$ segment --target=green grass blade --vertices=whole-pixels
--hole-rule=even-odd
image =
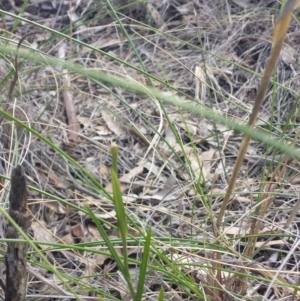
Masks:
[[[115,249],[104,229],[100,223],[98,219],[90,208],[86,207],[86,209],[88,213],[95,223],[95,224],[104,240],[112,256],[125,279],[127,283],[128,287],[128,288],[133,299],[135,299],[135,293],[131,279],[128,266],[127,247],[127,242],[125,243],[126,247],[125,249],[124,246],[124,241],[122,238],[123,250],[123,263],[120,256]],[[126,250],[125,253],[126,257],[125,259],[124,253],[124,249]]]
[[[32,53],[20,49],[19,51],[4,46],[0,46],[0,52],[11,54],[18,54],[19,57],[23,57],[36,62],[42,63],[46,65],[58,66],[69,70],[77,72],[85,76],[89,76],[107,83],[122,87],[128,90],[133,91],[139,94],[152,96],[162,100],[163,102],[170,103],[183,109],[205,117],[217,123],[225,125],[230,128],[248,135],[250,137],[271,145],[279,151],[289,155],[296,159],[300,159],[300,152],[294,148],[289,146],[287,142],[279,141],[273,137],[251,128],[223,115],[217,113],[210,109],[203,107],[197,107],[192,103],[175,96],[169,96],[154,88],[141,86],[127,79],[126,80],[122,78],[110,75],[101,71],[89,70],[78,65],[72,64],[66,61],[54,58],[44,56],[40,56],[36,53]],[[7,115],[7,113],[0,109],[0,114]],[[9,119],[21,124],[19,121],[10,117]],[[24,129],[26,126],[22,122]],[[46,138],[40,138],[44,140]],[[96,182],[94,178],[93,182]]]
[[[92,210],[88,207],[86,207],[86,210],[89,216],[91,217],[100,233],[104,240],[111,254],[111,255],[116,262],[118,266],[122,273],[123,273],[124,269],[124,266],[121,260],[119,255],[115,249],[109,238],[104,229],[100,223],[99,219],[96,217]]]
[[[148,260],[150,255],[151,237],[151,232],[152,234],[151,228],[148,228],[146,239],[146,240],[143,253],[141,263],[139,275],[138,285],[137,286],[136,301],[138,301],[142,300],[143,293],[144,289],[145,282],[147,271]]]
[[[128,227],[126,219],[126,213],[123,201],[122,194],[119,183],[117,175],[118,147],[114,142],[110,147],[110,151],[112,155],[112,165],[113,165],[111,177],[113,193],[113,198],[114,200],[117,217],[118,227],[118,232],[121,236],[122,240],[126,242],[128,233]],[[124,257],[126,257],[125,254]]]
[[[117,216],[118,224],[118,231],[121,236],[122,240],[126,241],[128,233],[128,227],[126,219],[126,214],[121,192],[120,187],[116,173],[112,170],[112,178],[111,176],[112,181],[112,185],[114,197],[115,207]]]
[[[25,0],[23,3],[21,8],[19,12],[19,15],[22,15],[24,12],[29,2],[29,0]],[[13,34],[16,30],[16,28],[17,28],[20,21],[21,20],[19,20],[16,18],[12,28],[11,31]]]
[[[164,301],[164,290],[162,286],[159,293],[159,296],[158,301]]]

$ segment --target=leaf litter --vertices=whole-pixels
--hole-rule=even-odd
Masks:
[[[241,141],[241,135],[189,112],[179,112],[178,108],[166,104],[164,108],[180,140],[175,136],[157,100],[136,95],[117,87],[112,89],[86,78],[49,67],[39,68],[30,62],[19,70],[19,95],[16,99],[16,108],[22,108],[26,113],[26,122],[59,146],[88,171],[111,193],[110,171],[112,163],[108,149],[111,142],[116,142],[120,147],[119,178],[128,213],[136,218],[143,227],[151,226],[158,237],[185,238],[201,237],[207,244],[214,241],[208,209],[217,216]],[[277,1],[261,2],[254,6],[251,1],[197,2],[171,1],[167,3],[154,0],[147,3],[120,9],[119,14],[127,20],[126,27],[148,73],[173,86],[188,97],[194,98],[197,106],[205,105],[224,115],[244,123],[248,120],[259,82],[271,49],[271,30],[274,16],[278,15],[280,7]],[[26,19],[35,20],[58,31],[72,23],[74,37],[104,51],[98,54],[84,46],[65,40],[65,59],[92,68],[127,77],[141,84],[151,84],[146,76],[117,62],[114,56],[139,69],[141,64],[111,15],[101,15],[106,11],[94,1],[82,1],[48,5],[45,1],[30,1],[25,10]],[[76,167],[72,167],[47,145],[34,137],[20,139],[12,133],[9,122],[5,121],[9,126],[1,126],[2,169],[4,175],[9,175],[14,154],[12,146],[17,144],[20,154],[30,185],[81,208],[89,204],[97,216],[115,225],[115,212],[112,206],[84,177]],[[261,112],[257,127],[281,139],[295,136],[296,126],[282,127],[298,101],[299,79],[299,24],[293,20],[277,65],[276,76],[277,85],[272,84]],[[100,241],[96,228],[81,211],[69,208],[67,204],[48,199],[41,193],[30,191],[32,199],[41,198],[40,202],[34,202],[28,207],[38,221],[33,224],[33,237],[38,241],[74,243]],[[256,245],[257,251],[254,259],[260,269],[271,269],[264,273],[267,279],[280,266],[280,260],[275,255],[279,247],[289,249],[290,243],[283,238],[268,241],[262,233],[274,234],[279,224],[282,229],[290,211],[296,203],[299,180],[299,172],[297,164],[293,170],[287,169],[286,177],[276,178],[276,182],[282,182],[282,188],[275,190],[276,198],[268,215],[259,232],[260,238]],[[271,177],[272,171],[247,161],[243,166],[236,189],[225,216],[224,236],[236,239],[230,248],[243,251],[243,240],[236,237],[248,234],[260,184]],[[63,271],[74,274],[93,285],[101,278],[102,287],[121,298],[128,299],[126,286],[119,277],[110,275],[115,271],[115,263],[105,254],[106,247],[99,247],[103,254],[82,253],[79,257],[75,252],[60,251],[62,258],[49,250],[54,266]],[[203,263],[203,268],[196,272],[185,266],[186,272],[196,280],[209,275],[210,256],[194,254],[190,245],[179,249],[177,262],[192,261]],[[59,55],[61,44],[58,38],[51,39],[44,33],[37,33],[27,44],[55,56]],[[249,157],[273,157],[273,150],[260,143],[251,141]],[[247,294],[253,298],[260,298],[267,289],[257,280],[251,279]],[[164,287],[167,293],[173,291],[160,280],[157,270],[147,282],[148,289],[155,294],[154,286]],[[287,281],[296,283],[297,273],[291,274],[297,266],[291,259],[281,275],[289,275]],[[15,40],[36,29],[30,24],[23,24],[16,30]],[[275,290],[269,297],[282,300],[292,294],[288,289],[279,293]],[[37,294],[46,289],[36,284],[34,276],[29,283],[29,288]],[[11,67],[1,61],[0,78],[4,79]],[[21,10],[11,1],[4,7],[8,12],[17,13]],[[285,230],[288,235],[297,233],[298,215],[293,225]],[[155,80],[154,85],[166,93],[178,94]],[[200,194],[195,184],[201,170],[201,182],[204,195]],[[111,239],[118,238],[112,226],[105,225]],[[3,20],[10,29],[14,20],[4,14]],[[70,189],[74,182],[87,190]],[[132,245],[133,255],[139,256],[141,250]],[[211,205],[205,203],[204,196],[211,197]],[[3,95],[7,95],[6,86],[0,86]],[[179,287],[174,293],[184,299]],[[96,8],[93,18],[87,13]],[[224,253],[221,260],[227,260],[229,255]],[[39,268],[40,274],[52,278]],[[224,275],[227,281],[231,279],[229,274]],[[224,285],[229,292],[233,287]],[[51,293],[61,292],[51,288]],[[150,25],[158,30],[149,30]],[[125,289],[116,289],[119,284]],[[253,289],[260,286],[260,292]]]

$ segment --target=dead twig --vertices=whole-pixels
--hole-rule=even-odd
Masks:
[[[70,89],[70,76],[69,74],[66,70],[63,76],[64,85],[63,94],[64,103],[67,115],[69,127],[68,125],[68,130],[69,128],[68,134],[69,142],[72,143],[76,144],[78,139],[79,125],[77,118],[76,111],[76,109],[73,102],[73,93]]]
[[[62,77],[63,81],[63,86],[62,95],[66,112],[68,121],[68,139],[70,144],[75,146],[78,140],[79,126],[79,125],[76,113],[76,109],[74,105],[73,98],[73,92],[70,87],[71,83],[70,79],[70,75],[68,71],[63,69],[63,73]],[[66,46],[64,43],[59,49],[58,54],[59,52],[58,57],[62,59],[64,59],[66,55]]]

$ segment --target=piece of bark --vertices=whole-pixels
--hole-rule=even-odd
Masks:
[[[14,242],[7,242],[7,251],[5,256],[6,272],[5,301],[26,301],[27,281],[27,256],[28,246],[26,243]],[[18,166],[13,169],[11,179],[11,187],[9,201],[10,206],[9,210],[9,214],[12,218],[22,229],[26,234],[31,224],[31,220],[27,210],[27,199],[26,176],[21,166]],[[20,235],[13,225],[8,224],[5,230],[6,238],[13,239],[19,239]]]

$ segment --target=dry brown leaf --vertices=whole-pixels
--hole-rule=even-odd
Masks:
[[[62,178],[60,178],[50,169],[40,168],[35,169],[39,172],[40,177],[46,181],[46,182],[50,180],[55,187],[59,189],[66,189],[67,185],[62,181]]]
[[[148,161],[144,164],[144,167],[150,171],[152,171],[150,172],[157,176],[158,175],[161,173],[161,168],[158,166],[154,164],[152,163],[154,162]]]
[[[91,123],[91,119],[87,117],[78,116],[78,120],[80,124],[81,124],[83,128],[87,128],[89,127]]]
[[[119,137],[125,134],[126,132],[126,130],[124,126],[118,121],[116,117],[109,113],[104,110],[102,112],[102,116],[105,121],[108,128],[118,137]]]
[[[102,178],[103,177],[105,179],[109,178],[111,174],[111,167],[106,166],[105,164],[101,164],[99,170],[99,172]]]
[[[197,120],[194,120],[190,119],[192,120],[187,120],[184,122],[177,122],[178,126],[184,130],[186,130],[186,128],[193,137],[197,137],[196,136],[199,131],[199,125],[200,121],[196,119]]]
[[[93,242],[94,241],[98,241],[103,240],[103,239],[98,229],[94,225],[88,224],[87,226],[89,241]]]
[[[59,202],[55,200],[51,201],[44,201],[43,204],[49,209],[55,212],[55,213],[64,214],[66,213],[66,210],[64,205],[63,205]]]
[[[196,191],[194,187],[190,186],[192,187],[188,190],[187,194],[190,196],[195,196],[196,195]]]
[[[81,239],[79,240],[84,240],[84,230],[81,224],[79,223],[71,227],[72,231],[72,233],[75,237]]]
[[[296,185],[300,184],[300,173],[297,173],[288,180],[288,183],[292,185]]]
[[[245,229],[241,227],[235,226],[228,226],[224,227],[224,234],[228,235],[232,235],[234,236],[239,235],[243,235],[247,234],[250,228],[250,226],[249,225],[249,229]],[[277,230],[269,227],[265,227],[258,232],[259,234],[266,233]]]
[[[200,159],[203,165],[203,167],[207,175],[210,172],[212,160],[214,155],[216,151],[215,150],[211,148],[210,150],[204,152],[200,155]]]
[[[92,283],[93,281],[93,277],[91,276],[95,275],[95,270],[100,267],[101,264],[100,262],[100,265],[97,265],[95,258],[96,257],[107,257],[99,254],[95,254],[94,258],[91,260],[89,260],[85,266],[86,267],[83,273],[82,272],[82,277],[81,277],[85,283]],[[87,289],[84,293],[83,291],[83,295],[88,295],[89,293]],[[104,261],[106,258],[102,261],[104,262]]]
[[[224,226],[224,231],[223,233],[227,235],[234,235],[232,236],[241,235],[245,235],[249,229],[248,230],[246,229],[241,228],[243,227],[233,226],[226,226],[225,228]]]
[[[110,257],[107,256],[102,254],[95,254],[94,259],[95,265],[99,266],[103,265],[106,259]],[[103,249],[102,249],[103,251],[105,250]]]
[[[215,149],[210,149],[210,150],[203,152],[199,157],[193,152],[189,155],[189,159],[191,164],[191,166],[195,174],[198,175],[201,170],[202,174],[202,178],[204,182],[211,179],[214,176],[210,172],[212,164],[212,160],[215,153]],[[202,168],[200,168],[199,163],[202,164]]]
[[[96,130],[96,131],[98,135],[102,136],[106,136],[111,134],[111,132],[106,125],[98,125],[93,128]]]
[[[165,139],[168,143],[169,144],[173,146],[178,145],[176,138],[171,128],[169,127],[167,127],[165,131]]]
[[[150,13],[152,18],[155,22],[157,27],[161,27],[164,23],[162,18],[160,14],[156,8],[149,2],[148,2],[146,7],[147,7],[148,12]]]
[[[176,8],[182,15],[193,14],[194,8],[194,7],[192,2],[189,2],[185,3],[181,5],[177,5]]]
[[[285,44],[284,43],[281,53],[281,57],[283,61],[286,65],[292,65],[294,67],[296,65],[297,61],[296,57],[298,56],[297,52],[292,46]]]
[[[76,23],[76,27],[77,31],[82,31],[86,29],[87,27],[83,22],[82,18],[78,15],[77,14],[74,9],[70,9],[68,12],[68,15],[71,21],[71,22]]]
[[[129,173],[125,174],[119,178],[120,186],[122,192],[124,192],[129,186],[129,185],[133,178],[142,172],[144,167],[142,166],[144,165],[139,165],[131,170]],[[110,182],[105,188],[107,192],[112,193],[112,185]]]
[[[175,200],[179,198],[181,194],[180,190],[178,189],[178,185],[176,179],[173,175],[170,175],[170,176],[165,183],[163,188],[161,189],[160,189],[151,196],[147,196],[144,198],[149,199],[154,199],[159,201],[166,200],[168,201]]]
[[[214,197],[217,196],[223,196],[225,192],[224,190],[216,187],[213,187],[210,192],[209,194]]]
[[[60,238],[60,241],[62,241],[66,244],[69,245],[74,244],[74,239],[72,235],[70,234],[72,233],[69,233],[65,235]]]
[[[270,112],[264,112],[266,111],[259,113],[258,115],[258,119],[256,123],[256,126],[265,126],[270,118]]]
[[[119,178],[120,183],[121,182],[130,183],[133,178],[142,172],[144,167],[142,166],[144,165],[140,165],[132,169],[129,173],[125,174]]]
[[[247,198],[249,197],[238,196],[237,194],[236,199],[237,201],[243,203],[251,203],[252,202],[251,199]]]
[[[41,221],[42,222],[38,222],[34,221],[32,224],[32,228],[34,235],[34,239],[37,241],[49,242],[50,243],[56,242],[56,239],[52,233],[45,227],[45,223]],[[48,248],[48,246],[46,245],[40,245],[41,248]]]

